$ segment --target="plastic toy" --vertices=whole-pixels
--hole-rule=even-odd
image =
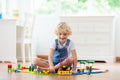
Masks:
[[[14,70],[15,73],[19,73],[20,71],[21,70],[16,70],[18,69]]]
[[[58,71],[57,74],[60,75],[72,75],[72,72],[68,71]]]
[[[85,68],[85,61],[81,61],[79,62],[80,64],[80,68],[77,69],[78,72],[84,72]]]
[[[79,61],[80,64],[80,68],[76,71],[80,72],[84,72],[84,70],[88,70],[90,73],[92,71],[92,67],[94,63],[94,61]]]
[[[0,11],[0,21],[2,18],[2,13]]]
[[[45,74],[49,74],[51,72],[48,70],[43,70],[44,75]]]
[[[68,66],[64,65],[63,65],[61,70],[58,70],[57,73],[59,75],[72,75],[72,72],[69,70],[71,70],[71,66],[69,64]]]
[[[18,69],[22,68],[21,67],[20,63],[19,65],[18,63]]]
[[[73,75],[80,75],[87,74],[87,75],[94,74],[105,73],[109,71],[107,70],[101,70],[95,71],[96,70],[93,71],[89,74],[89,72],[85,72],[79,73],[81,72],[73,73],[71,74]]]
[[[32,63],[29,67],[23,66],[22,66],[19,64],[18,63],[17,69],[14,70],[15,73],[28,73],[38,75],[45,75],[49,76],[50,74],[50,76],[61,75],[66,75],[64,76],[71,75],[80,75],[87,74],[88,75],[93,74],[104,73],[108,71],[109,70],[101,70],[98,68],[93,68],[94,61],[80,61],[80,66],[81,67],[77,68],[77,72],[73,72],[75,73],[71,72],[71,68],[73,68],[69,65],[64,65],[60,68],[62,69],[60,69],[55,73],[53,73],[48,70],[41,70],[36,66],[33,64]],[[12,72],[13,71],[12,66],[10,63],[8,66],[8,72]]]
[[[12,64],[8,64],[8,72],[12,72],[13,71],[12,68]]]
[[[90,75],[91,74],[94,62],[95,61],[88,61],[88,74]]]

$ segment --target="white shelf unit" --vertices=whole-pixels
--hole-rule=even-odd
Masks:
[[[3,19],[1,20],[0,21],[0,38],[1,36],[0,41],[0,61],[4,61],[2,62],[7,61],[8,61],[16,63],[17,62],[16,55],[16,20],[12,19]]]
[[[70,16],[64,17],[66,16],[61,16],[60,19],[62,21],[64,21],[68,23],[71,27],[73,34],[69,37],[72,39],[75,44],[77,52],[78,59],[83,60],[95,60],[99,61],[114,62],[114,17],[112,16]]]

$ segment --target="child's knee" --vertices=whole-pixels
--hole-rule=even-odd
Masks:
[[[36,64],[37,66],[39,59],[37,58],[35,59],[34,60],[34,64]]]
[[[74,60],[73,58],[67,58],[67,62],[70,64],[73,64]]]

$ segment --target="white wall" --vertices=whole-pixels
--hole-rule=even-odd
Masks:
[[[30,1],[32,0],[17,0],[17,7],[20,11],[20,13],[31,12],[31,7],[29,6],[31,6],[30,2],[31,3]]]
[[[34,32],[33,36],[34,34],[33,41],[33,52],[35,52],[37,54],[47,54],[48,56],[49,52],[49,46],[51,41],[56,37],[54,33],[55,28],[59,21],[59,18],[56,16],[38,16],[36,19],[36,21],[34,30],[33,34]]]
[[[116,56],[120,56],[120,16],[117,16],[115,22],[115,54]]]

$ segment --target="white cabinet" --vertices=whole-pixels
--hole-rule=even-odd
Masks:
[[[110,62],[114,62],[114,20],[113,22],[114,18],[113,16],[85,16],[81,17],[79,16],[73,17],[75,16],[69,17],[63,17],[65,16],[61,17],[61,21],[65,21],[71,26],[73,34],[72,35],[70,38],[75,42],[76,49],[77,51],[78,59],[83,60],[94,60]]]
[[[17,62],[16,55],[16,20],[12,19],[4,19],[0,20],[0,61],[4,61]]]

